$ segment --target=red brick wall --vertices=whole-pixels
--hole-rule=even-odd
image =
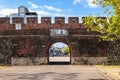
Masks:
[[[2,16],[0,19],[0,31],[5,30],[15,30],[15,25],[16,23],[20,23],[22,26],[22,30],[33,29],[37,29],[35,28],[39,29],[54,28],[67,28],[67,29],[71,28],[75,29],[80,28],[85,28],[82,23],[79,22],[79,18],[77,17],[68,17],[68,23],[65,23],[65,17],[55,17],[54,19],[54,23],[50,22],[52,21],[51,17],[41,17],[41,23],[38,23],[38,18],[36,17],[30,17],[26,18],[26,22],[25,24],[24,19],[19,17],[19,18],[16,17],[12,18],[12,24],[10,24],[10,19],[5,17],[3,18]],[[99,18],[106,19],[105,17],[97,17]],[[83,18],[85,18],[84,16]],[[84,21],[83,22],[84,24]]]

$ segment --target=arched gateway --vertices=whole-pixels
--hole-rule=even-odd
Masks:
[[[50,46],[49,50],[48,54],[49,52],[49,59],[48,60],[49,64],[71,64],[71,49],[69,43],[65,44],[67,43],[60,42],[56,42],[54,43]]]
[[[51,18],[49,17],[42,17],[41,19],[41,23],[38,23],[38,18],[36,17],[32,17],[24,18],[20,17],[8,18],[4,17],[6,18],[0,18],[0,64],[3,65],[32,65],[49,64],[49,49],[52,44],[56,42],[62,42],[67,44],[70,48],[71,52],[70,59],[70,63],[73,64],[102,64],[106,62],[107,62],[107,57],[106,50],[107,42],[103,41],[99,41],[99,37],[100,33],[96,32],[87,32],[87,28],[82,24],[84,23],[79,23],[79,18],[77,17],[69,17],[68,19],[68,23],[65,23],[65,18],[63,17],[55,17],[55,22],[53,23],[51,23]]]

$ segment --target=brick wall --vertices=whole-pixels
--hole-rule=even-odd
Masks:
[[[78,28],[84,28],[83,24],[81,23],[80,22],[78,17],[68,17],[68,23],[65,23],[65,17],[55,17],[54,19],[54,23],[50,22],[52,21],[51,17],[41,17],[41,23],[37,23],[40,21],[38,21],[38,17],[29,17],[24,19],[24,18],[19,17],[15,17],[11,19],[9,18],[4,17],[0,17],[0,31],[7,30],[15,30],[15,24],[18,23],[22,25],[22,30],[30,29],[34,29],[38,28],[36,29],[40,28],[38,29],[54,28],[69,28],[67,29],[71,28],[75,28],[73,29]],[[103,18],[104,20],[104,17],[100,17]],[[84,16],[83,18],[85,18]],[[100,18],[99,16],[98,18]],[[84,20],[83,21],[84,23]]]

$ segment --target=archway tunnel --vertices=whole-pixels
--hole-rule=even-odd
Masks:
[[[56,42],[52,44],[51,44],[49,48],[48,55],[49,56],[48,60],[49,64],[70,64],[71,62],[71,50],[68,44],[67,44],[63,42]]]

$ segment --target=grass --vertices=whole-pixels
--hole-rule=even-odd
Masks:
[[[120,65],[104,65],[106,66],[102,65],[95,65],[95,67],[96,67],[107,72],[109,74],[113,75],[115,79],[116,80],[120,80],[120,71],[117,69],[120,69]]]
[[[6,66],[0,66],[0,69],[8,67]]]

